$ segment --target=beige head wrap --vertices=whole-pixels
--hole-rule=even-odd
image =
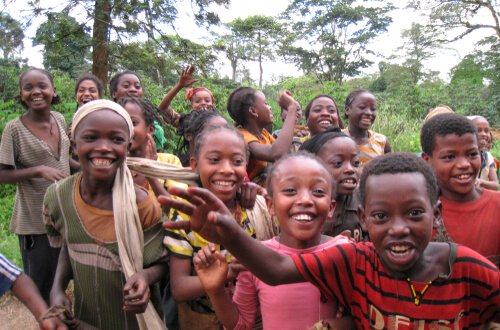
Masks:
[[[134,183],[130,172],[124,161],[117,172],[112,190],[113,200],[113,210],[115,229],[119,251],[119,256],[123,272],[127,279],[139,271],[143,270],[143,257],[144,239],[141,222],[138,213]],[[129,131],[129,136],[131,140],[133,136],[133,125],[130,116],[124,108],[116,103],[108,100],[100,100],[90,101],[78,109],[73,118],[71,134],[74,136],[79,123],[87,116],[97,111],[104,110],[109,110],[113,111],[122,117],[126,121]],[[140,329],[165,329],[164,323],[161,320],[150,302],[147,307],[146,311],[142,314],[136,314],[137,319]]]
[[[448,113],[454,113],[453,109],[448,106],[444,105],[438,105],[438,106],[432,109],[430,109],[428,113],[424,119],[424,122],[426,122],[433,117],[437,115]]]

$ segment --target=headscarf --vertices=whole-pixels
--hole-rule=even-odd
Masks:
[[[424,122],[426,122],[433,117],[437,115],[449,113],[454,113],[453,108],[452,110],[449,106],[443,105],[438,105],[438,106],[432,109],[430,109],[428,113],[424,119]]]
[[[120,260],[123,272],[126,279],[143,269],[143,260],[144,238],[142,227],[138,212],[134,184],[132,176],[124,161],[118,169],[115,178],[112,190],[113,210],[114,222]],[[134,130],[131,119],[127,111],[123,107],[116,103],[108,100],[101,99],[92,101],[85,104],[75,113],[71,130],[72,136],[75,136],[76,129],[83,119],[94,112],[104,110],[109,110],[114,112],[121,116],[126,122],[128,127],[130,141],[133,137]],[[141,330],[150,329],[166,329],[162,321],[149,301],[146,311],[142,314],[136,314],[137,321]]]
[[[195,94],[200,91],[204,91],[209,93],[211,97],[212,103],[215,103],[214,97],[211,91],[208,89],[204,87],[197,87],[195,88],[188,88],[186,91],[186,99],[192,102],[192,99]]]

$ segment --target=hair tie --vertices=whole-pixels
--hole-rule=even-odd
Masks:
[[[192,102],[192,99],[195,94],[200,91],[206,91],[210,96],[213,104],[215,101],[212,92],[208,89],[204,87],[197,87],[195,88],[190,88],[186,89],[186,99]]]

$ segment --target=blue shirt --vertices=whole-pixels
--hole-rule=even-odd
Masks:
[[[16,280],[21,273],[21,270],[10,262],[4,255],[0,253],[0,297],[6,292],[10,290]]]

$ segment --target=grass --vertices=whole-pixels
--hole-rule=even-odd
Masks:
[[[0,253],[4,254],[11,261],[18,266],[22,267],[22,261],[18,243],[17,235],[14,234],[9,231],[9,225],[15,198],[15,186],[11,185],[0,185],[0,208],[3,212],[0,213]]]

